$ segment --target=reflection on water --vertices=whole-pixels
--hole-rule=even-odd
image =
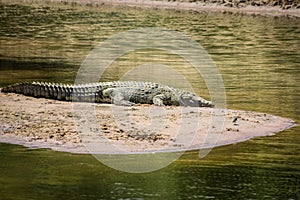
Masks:
[[[104,7],[97,8],[39,5],[26,6],[20,5],[6,5],[0,3],[0,86],[21,81],[55,81],[69,83],[73,83],[80,64],[92,49],[101,41],[125,30],[141,27],[162,27],[182,32],[201,44],[209,52],[222,74],[227,94],[228,107],[232,108],[265,112],[291,118],[299,122],[300,28],[300,21],[296,19],[225,15],[219,14],[159,11]],[[142,175],[122,173],[101,165],[93,157],[84,155],[74,155],[43,150],[32,150],[12,145],[0,144],[1,161],[0,166],[0,199],[55,199],[63,196],[67,199],[200,199],[210,198],[221,199],[227,198],[236,199],[299,199],[300,130],[298,126],[274,136],[256,139],[240,144],[217,148],[204,159],[198,159],[198,152],[190,152],[168,167],[160,171]],[[149,59],[157,64],[169,65],[185,76],[197,92],[209,97],[205,84],[193,71],[185,69],[186,63],[168,52],[154,51],[146,52],[142,50],[124,55],[114,62],[112,68],[106,72],[106,79],[118,79],[124,72],[124,66],[129,66],[133,63],[142,63],[143,59]]]

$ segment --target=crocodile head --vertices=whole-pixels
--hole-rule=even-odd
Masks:
[[[184,106],[197,107],[214,107],[214,106],[213,102],[209,101],[206,100],[193,93],[183,93],[180,97],[180,104]]]

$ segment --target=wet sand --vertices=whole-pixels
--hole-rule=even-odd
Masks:
[[[0,107],[0,142],[17,144],[32,148],[49,148],[54,150],[75,153],[123,154],[180,151],[200,149],[232,144],[250,139],[259,136],[269,136],[296,125],[293,121],[289,119],[263,113],[236,110],[209,108],[199,108],[168,106],[160,107],[149,105],[137,105],[130,107],[115,106],[110,104],[98,104],[75,102],[76,103],[29,97],[17,94],[0,93],[1,102]]]

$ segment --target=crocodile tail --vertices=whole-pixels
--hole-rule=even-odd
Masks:
[[[39,82],[34,82],[28,83],[30,82],[26,82],[22,83],[19,83],[5,87],[1,89],[1,92],[6,93],[15,93],[22,94],[28,96],[37,97],[41,97],[54,99],[58,99],[58,97],[57,92],[51,94],[50,90],[53,88],[53,85],[51,84]]]
[[[26,82],[22,83],[19,83],[2,88],[0,92],[9,93],[15,93],[22,94],[28,96],[45,98],[49,99],[53,99],[65,101],[75,101],[100,102],[102,101],[101,92],[96,91],[100,88],[95,87],[98,85],[76,85],[78,86],[70,85],[64,85],[55,83],[33,82]]]
[[[22,93],[20,89],[21,84],[24,84],[22,83],[19,83],[5,87],[1,88],[1,92],[6,93]]]

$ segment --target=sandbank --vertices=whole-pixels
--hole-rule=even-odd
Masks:
[[[17,144],[32,148],[48,148],[57,151],[85,154],[89,153],[98,154],[133,154],[142,153],[175,152],[208,148],[237,143],[259,136],[269,136],[296,125],[293,120],[264,113],[236,110],[212,108],[199,108],[170,106],[160,107],[149,105],[137,105],[130,107],[117,106],[109,104],[99,104],[76,102],[69,102],[29,97],[22,95],[10,93],[0,93],[0,120],[0,142],[6,143]]]

